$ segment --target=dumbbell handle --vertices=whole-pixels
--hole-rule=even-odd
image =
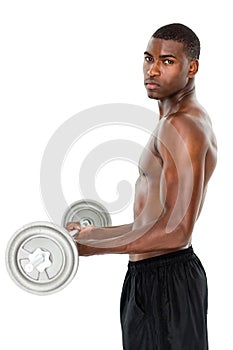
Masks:
[[[76,234],[80,232],[80,230],[76,229],[73,230],[68,233],[72,236],[72,237],[76,235]]]
[[[69,232],[69,233],[72,237],[75,242],[77,242],[77,240],[73,237],[81,231],[77,229],[75,229]]]
[[[32,272],[34,269],[35,268],[45,261],[45,257],[44,254],[40,253],[41,254],[37,254],[26,266],[25,264],[24,270],[27,272]]]

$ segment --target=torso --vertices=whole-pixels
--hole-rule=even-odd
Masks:
[[[165,193],[162,193],[161,188],[161,178],[163,167],[163,162],[161,157],[157,148],[157,139],[159,130],[163,122],[163,117],[159,122],[154,132],[150,138],[141,156],[139,163],[139,176],[136,182],[135,189],[134,214],[134,229],[138,228],[149,222],[159,218],[162,215],[164,206],[162,201],[165,197]],[[205,196],[207,183],[212,173],[216,163],[216,141],[212,129],[209,118],[202,109],[198,110],[194,117],[207,136],[208,140],[208,147],[205,160],[205,178],[201,204],[198,215],[199,216]],[[131,254],[129,257],[131,261],[136,261],[168,253],[170,251],[163,250],[163,252],[157,252],[138,254]],[[191,239],[187,247],[191,245]]]

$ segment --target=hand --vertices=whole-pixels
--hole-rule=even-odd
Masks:
[[[74,230],[76,230],[81,231],[82,227],[80,223],[81,222],[69,222],[68,224],[67,222],[66,229],[69,233],[70,232]]]
[[[94,226],[92,225],[85,226],[81,226],[80,222],[69,222],[66,227],[67,231],[70,232],[77,230],[78,232],[73,234],[72,236],[76,242],[78,240],[81,241],[86,238],[87,238],[89,233],[91,232]]]
[[[87,240],[88,236],[91,232],[94,226],[90,225],[83,227],[81,226],[80,222],[69,222],[66,227],[67,231],[70,232],[76,230],[78,230],[78,232],[73,235],[72,236],[76,244],[80,256],[86,256],[93,255],[94,250],[92,249],[94,248],[87,246],[89,245],[85,245],[85,241]]]

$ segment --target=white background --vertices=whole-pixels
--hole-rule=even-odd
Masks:
[[[173,22],[181,22],[191,27],[198,35],[202,44],[200,68],[196,83],[199,100],[210,113],[218,140],[219,148],[218,166],[210,183],[204,209],[195,230],[193,244],[207,271],[209,283],[209,338],[211,350],[230,349],[231,343],[232,285],[230,281],[232,274],[231,218],[232,176],[229,166],[231,159],[231,129],[229,125],[232,113],[230,99],[232,76],[232,37],[230,1],[224,0],[220,2],[204,1],[187,2],[183,0],[162,2],[152,1],[93,1],[9,0],[0,2],[0,16],[1,50],[0,58],[1,110],[1,223],[0,266],[1,286],[0,290],[1,330],[0,347],[6,349],[63,349],[121,349],[121,335],[119,319],[119,301],[122,283],[126,270],[128,256],[101,256],[81,259],[79,271],[72,283],[63,291],[45,298],[29,294],[16,287],[7,274],[5,266],[5,248],[10,237],[19,228],[29,222],[48,219],[41,199],[40,188],[40,165],[44,150],[49,140],[58,127],[73,115],[87,108],[108,103],[130,103],[156,110],[156,102],[147,99],[143,84],[142,67],[143,53],[150,37],[159,26]],[[70,174],[77,173],[78,156],[71,153],[75,163],[68,158],[64,166],[63,178],[64,192],[69,202],[80,197],[74,178]],[[112,174],[108,167],[109,178],[105,184],[110,188],[113,180],[113,197],[116,189],[117,181],[134,179],[136,168],[120,161],[118,169],[114,164]],[[123,126],[115,131],[108,129],[109,139],[129,136],[137,142],[141,142],[138,131],[127,132]],[[122,224],[132,221],[130,206],[125,212],[113,217],[113,224]],[[99,140],[90,134],[86,140]],[[106,136],[106,129],[98,131]],[[96,183],[101,186],[101,178]]]

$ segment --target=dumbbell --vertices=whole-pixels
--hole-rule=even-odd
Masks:
[[[72,280],[77,272],[79,261],[78,251],[73,236],[77,231],[68,232],[65,228],[68,222],[74,222],[79,221],[82,226],[94,225],[98,227],[107,226],[111,226],[111,218],[105,207],[101,204],[92,200],[80,200],[72,204],[66,211],[63,216],[61,226],[48,222],[39,221],[25,225],[14,234],[7,245],[6,254],[6,266],[9,274],[13,281],[20,287],[30,293],[41,295],[48,295],[59,291],[69,284]]]

